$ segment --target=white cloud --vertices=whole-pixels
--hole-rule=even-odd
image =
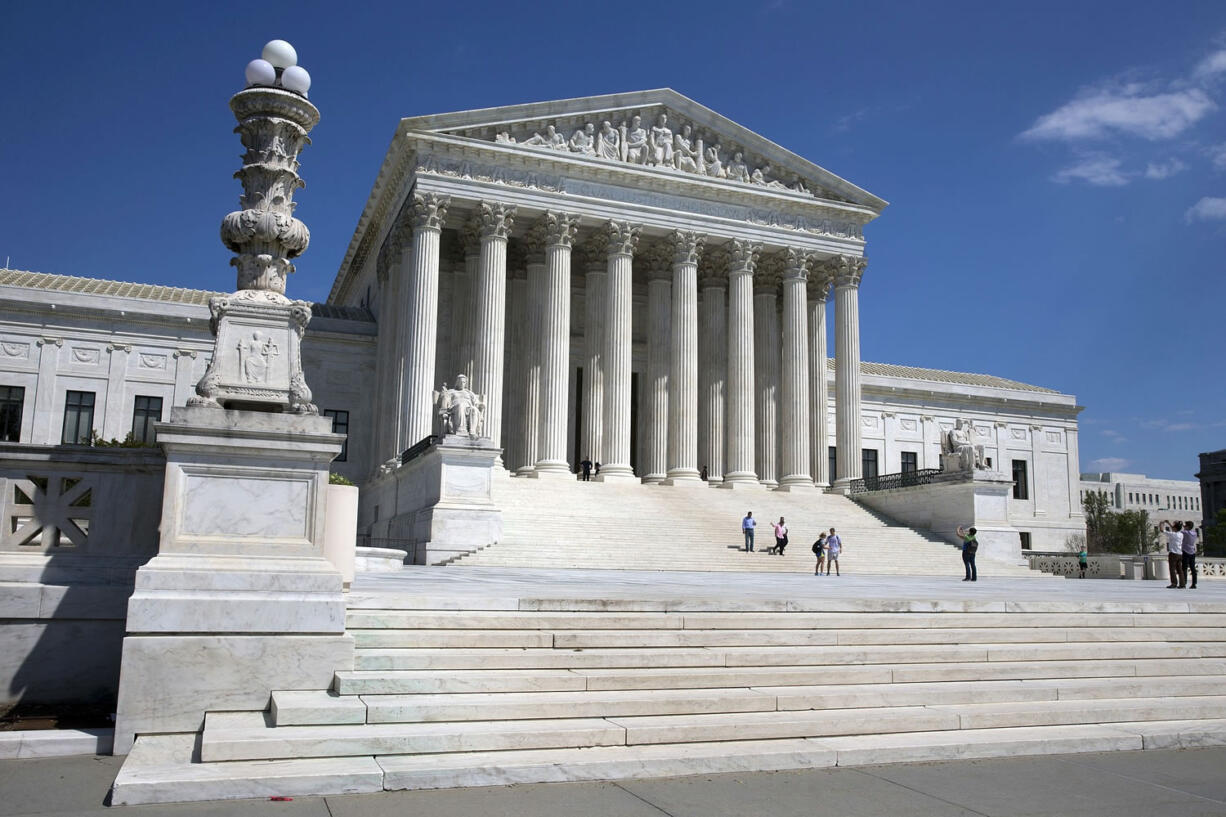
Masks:
[[[1120,168],[1121,160],[1107,156],[1092,156],[1083,159],[1075,164],[1060,170],[1052,176],[1052,180],[1059,183],[1068,183],[1074,181],[1083,181],[1095,186],[1114,187],[1123,186],[1129,184],[1129,178]]]
[[[1207,151],[1215,170],[1222,171],[1226,171],[1226,143],[1210,146]]]
[[[1173,176],[1187,168],[1186,164],[1178,158],[1173,158],[1165,162],[1149,163],[1144,174],[1146,178],[1154,180],[1162,180]]]
[[[1113,457],[1094,459],[1090,464],[1096,472],[1118,472],[1130,465],[1131,461],[1126,459]]]
[[[1194,76],[1200,79],[1206,79],[1217,75],[1226,72],[1226,50],[1220,50],[1202,60],[1195,69]]]
[[[1226,220],[1226,198],[1203,197],[1185,213],[1185,220],[1189,223],[1200,221],[1213,221]]]
[[[1154,141],[1172,138],[1181,134],[1217,107],[1204,91],[1194,88],[1163,93],[1146,93],[1142,85],[1134,83],[1120,87],[1085,92],[1048,114],[1042,116],[1020,137],[1032,140],[1076,141],[1102,138],[1119,134],[1131,135]]]

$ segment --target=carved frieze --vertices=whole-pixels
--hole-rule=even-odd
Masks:
[[[6,358],[18,360],[26,360],[29,358],[30,346],[28,342],[8,341],[0,341],[0,353]]]

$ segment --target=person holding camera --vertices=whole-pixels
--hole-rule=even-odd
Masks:
[[[962,550],[962,558],[965,570],[965,577],[962,581],[977,581],[977,571],[975,559],[978,546],[975,527],[971,527],[967,530],[960,526],[956,530],[957,535],[963,539]]]

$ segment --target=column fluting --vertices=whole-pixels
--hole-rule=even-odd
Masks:
[[[524,389],[522,385],[525,377],[527,361],[526,351],[528,334],[528,288],[526,262],[522,248],[517,243],[508,246],[508,281],[507,378],[506,387],[507,401],[504,424],[507,429],[506,452],[506,465],[508,470],[516,471],[522,467],[532,465],[526,459],[524,444]]]
[[[835,489],[846,490],[852,480],[859,479],[862,474],[861,448],[862,442],[858,295],[859,286],[866,264],[866,259],[848,256],[838,256],[834,261],[836,360],[836,421],[837,471]]]
[[[639,225],[611,221],[606,224],[608,271],[605,323],[604,383],[605,397],[604,406],[602,467],[598,480],[633,478],[634,474],[630,461],[631,384],[632,349],[632,259],[638,241]]]
[[[810,373],[806,305],[806,285],[810,260],[805,252],[790,248],[786,254],[782,283],[783,293],[782,319],[781,436],[781,472],[779,483],[781,488],[812,487],[814,483],[810,468]]]
[[[818,487],[829,487],[831,478],[829,471],[828,410],[828,363],[826,313],[831,278],[824,264],[816,264],[807,285],[808,306],[810,418],[811,472]]]
[[[433,429],[433,376],[435,367],[440,234],[451,198],[430,193],[413,193],[409,212],[413,233],[408,279],[400,289],[401,316],[404,328],[398,356],[403,374],[400,399],[401,426],[397,452],[402,451],[431,434]]]
[[[485,399],[483,436],[488,437],[495,446],[501,446],[503,382],[505,352],[506,278],[506,248],[515,213],[515,206],[480,201],[477,216],[480,232],[480,251],[478,272],[474,287],[475,299],[473,342],[474,368],[471,389]]]
[[[722,253],[718,263],[704,256],[701,272],[700,330],[699,345],[698,459],[699,468],[707,468],[709,482],[715,484],[722,483],[724,470],[725,418],[725,395],[727,376],[727,262],[726,253]]]
[[[581,452],[577,452],[581,460],[584,456],[596,463],[602,455],[603,393],[603,378],[604,326],[607,292],[607,252],[593,240],[588,240],[581,248],[582,265],[584,269],[584,325],[583,408]]]
[[[525,239],[527,258],[527,301],[526,306],[527,318],[524,349],[525,362],[521,387],[523,398],[522,434],[523,438],[523,465],[516,470],[522,475],[535,473],[535,464],[539,455],[541,359],[541,324],[543,317],[543,300],[542,295],[545,286],[546,268],[543,233],[533,230]]]
[[[670,483],[699,483],[697,439],[698,419],[698,297],[697,286],[698,262],[704,239],[698,233],[677,231],[673,233],[671,339],[669,379],[668,464],[667,476]]]
[[[722,485],[726,487],[757,482],[755,467],[755,419],[754,414],[755,372],[753,278],[761,244],[735,239],[728,244],[729,258],[728,327],[728,383],[726,407],[727,419],[727,465]]]
[[[754,339],[756,379],[755,386],[755,465],[760,483],[769,487],[778,486],[777,458],[779,447],[778,427],[779,415],[779,389],[781,358],[778,304],[778,293],[782,272],[783,258],[776,254],[763,256],[754,278]]]
[[[644,248],[639,254],[648,270],[647,304],[648,336],[648,353],[644,404],[646,411],[646,431],[642,462],[639,472],[644,483],[660,483],[667,477],[668,447],[670,352],[671,340],[669,327],[672,309],[672,249],[663,244],[655,243]]]
[[[546,266],[541,327],[541,416],[539,436],[540,448],[535,466],[537,474],[554,474],[569,475],[571,469],[567,460],[567,444],[569,379],[571,272],[571,250],[578,224],[578,216],[548,210],[541,221],[545,236]]]

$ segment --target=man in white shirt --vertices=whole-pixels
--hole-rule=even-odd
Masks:
[[[746,552],[754,552],[754,535],[757,521],[752,518],[752,511],[749,511],[742,521],[742,528],[744,539]]]
[[[1171,589],[1180,587],[1179,578],[1183,563],[1182,554],[1182,544],[1183,536],[1178,526],[1174,528],[1168,523],[1163,523],[1160,529],[1167,545],[1170,584],[1166,588]]]
[[[1192,521],[1185,521],[1182,536],[1182,560],[1180,578],[1180,587],[1185,587],[1187,575],[1191,575],[1190,589],[1196,589],[1197,583],[1196,551],[1197,547],[1197,534]]]

